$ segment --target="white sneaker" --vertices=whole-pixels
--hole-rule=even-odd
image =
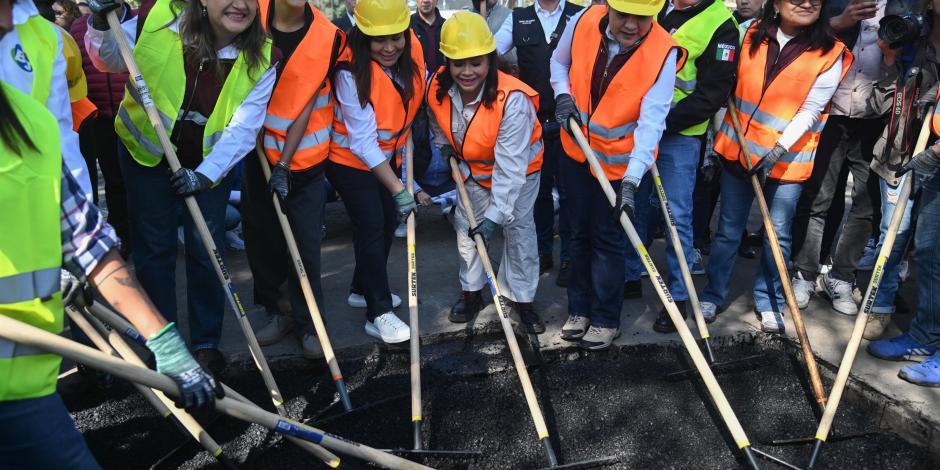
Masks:
[[[810,299],[815,292],[816,284],[815,282],[803,279],[802,274],[798,272],[795,277],[792,278],[791,282],[796,302],[799,309],[805,309],[808,305]]]
[[[393,344],[410,340],[410,329],[408,325],[403,322],[392,312],[388,312],[375,318],[374,321],[367,321],[365,324],[365,331],[368,335],[381,340],[386,343]]]
[[[717,310],[718,306],[716,304],[709,302],[701,302],[700,307],[704,321],[707,323],[711,323],[715,321],[717,317]]]
[[[350,293],[347,299],[347,303],[350,307],[357,308],[366,308],[367,304],[365,299],[363,295],[355,293]],[[392,308],[396,308],[401,305],[402,301],[400,297],[393,293],[391,294],[392,300]]]
[[[405,224],[400,224],[396,229],[393,235],[397,238],[406,238],[407,234],[407,225]]]
[[[819,277],[818,281],[823,292],[831,301],[833,309],[837,312],[846,315],[855,316],[858,312],[858,308],[853,298],[853,283],[832,278],[828,273]]]
[[[782,313],[770,311],[765,311],[760,313],[761,321],[761,331],[768,333],[783,333],[785,329],[785,326]]]

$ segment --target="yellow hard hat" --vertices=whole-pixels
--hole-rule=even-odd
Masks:
[[[656,16],[663,8],[665,0],[608,0],[609,7],[621,13],[642,16]]]
[[[359,0],[355,8],[354,17],[358,28],[366,35],[375,37],[379,36],[394,35],[407,30],[410,25],[410,13],[406,0]]]
[[[479,14],[468,11],[458,11],[445,21],[441,29],[440,52],[450,60],[459,60],[486,55],[496,50],[495,40],[484,18]]]

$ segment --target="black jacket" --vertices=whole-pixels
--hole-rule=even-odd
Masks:
[[[429,73],[436,72],[439,67],[444,64],[444,58],[440,51],[440,34],[444,19],[437,8],[434,9],[435,19],[433,23],[429,25],[423,20],[417,12],[411,15],[411,28],[421,43],[423,49],[426,67]]]
[[[692,93],[676,105],[669,113],[666,120],[666,133],[677,133],[693,125],[711,118],[725,103],[735,86],[737,62],[739,48],[739,32],[733,20],[728,18],[715,32],[705,51],[695,62],[697,68],[696,87]],[[710,6],[715,0],[705,0],[685,10],[674,10],[665,15],[666,8],[658,15],[658,22],[668,32],[672,33],[687,21]],[[722,51],[731,50],[730,56]],[[732,60],[723,60],[722,57],[730,57]]]
[[[353,26],[351,20],[344,10],[338,17],[333,20],[334,25],[345,33],[347,33],[351,30]]]

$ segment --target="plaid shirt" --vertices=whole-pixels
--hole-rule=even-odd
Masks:
[[[62,178],[60,212],[63,267],[83,282],[94,269],[100,260],[111,250],[119,246],[120,242],[114,230],[107,222],[97,207],[85,198],[83,191],[68,169],[63,165]]]

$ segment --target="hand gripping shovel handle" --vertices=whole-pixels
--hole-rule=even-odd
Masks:
[[[160,390],[172,396],[179,396],[179,390],[173,380],[166,376],[145,368],[137,366],[6,316],[0,314],[0,337],[11,341],[41,349],[106,372],[130,381]],[[425,466],[334,435],[318,429],[238,401],[230,398],[223,398],[215,400],[216,410],[238,419],[258,424],[277,432],[305,439],[341,453],[372,462],[384,467],[396,469],[430,469]]]
[[[824,411],[827,398],[822,381],[801,312],[796,302],[789,273],[770,214],[768,206],[761,185],[757,176],[753,175],[750,179],[757,202],[762,216],[764,228],[778,273],[788,308],[790,312],[800,343],[814,395],[820,409]],[[733,97],[729,97],[727,105],[727,114],[731,119],[733,128],[740,146],[748,171],[752,169],[751,153],[739,120],[737,107],[734,102]]]
[[[683,281],[686,287],[700,337],[705,343],[709,362],[712,365],[715,361],[709,340],[710,336],[701,308],[694,283],[679,236],[675,219],[669,206],[664,187],[655,161],[651,167],[651,172],[656,188],[664,218],[668,227],[668,231],[675,251]]]
[[[667,312],[677,329],[679,335],[725,424],[736,444],[744,452],[753,468],[757,468],[756,459],[752,453],[749,441],[735,414],[702,353],[698,347],[692,334],[681,315],[663,280],[629,218],[621,212],[620,221],[631,243],[639,255],[650,276],[651,283],[662,301]],[[578,124],[573,118],[569,118],[569,130],[583,153],[611,206],[615,206],[616,196],[614,190],[597,160]]]
[[[862,305],[861,311],[856,319],[851,337],[846,347],[829,399],[829,404],[822,416],[815,436],[816,442],[807,468],[812,469],[815,465],[822,445],[827,439],[858,351],[864,332],[884,271],[884,266],[890,255],[909,200],[915,175],[908,175],[903,182],[897,205],[894,211],[873,271]],[[920,131],[914,150],[914,155],[926,149],[930,136],[931,119],[925,119]],[[934,112],[932,107],[926,115],[931,116]]]
[[[90,319],[109,324],[113,328],[119,330],[140,344],[145,345],[141,340],[142,336],[136,331],[130,323],[117,313],[99,303],[94,303],[87,309],[91,315]],[[317,444],[288,435],[284,436],[293,443],[321,460],[327,465],[333,468],[338,467],[341,459]],[[146,367],[134,351],[129,347],[122,337],[112,330],[108,334],[108,340],[116,351],[126,360],[135,365]],[[257,405],[224,384],[220,382],[227,396],[245,404],[260,409]]]
[[[524,395],[540,441],[542,441],[551,466],[557,466],[557,459],[551,446],[548,430],[516,338],[510,322],[508,312],[504,309],[501,292],[488,253],[485,243],[481,235],[477,235],[474,240],[488,280],[499,320],[506,338],[516,371],[521,383]],[[475,214],[463,181],[463,176],[456,159],[451,156],[449,161],[462,208],[467,217],[470,227],[477,226]]]
[[[322,350],[340,399],[346,412],[352,410],[352,405],[345,382],[334,353],[328,333],[309,281],[296,240],[287,217],[283,211],[276,195],[272,194],[274,209],[287,245],[300,286]],[[256,152],[265,181],[270,179],[269,163],[260,145],[257,145]],[[288,134],[287,147],[291,144],[290,130]]]
[[[202,242],[213,261],[213,265],[226,294],[227,299],[237,318],[253,359],[260,372],[274,404],[279,413],[284,413],[282,397],[264,355],[247,319],[245,311],[235,291],[234,286],[223,263],[221,254],[216,246],[194,196],[188,196],[183,199],[200,236]],[[130,81],[137,90],[149,120],[157,135],[165,154],[170,169],[174,172],[180,169],[180,163],[153,102],[147,85],[121,27],[116,11],[112,11],[107,14],[107,20],[130,75]]]
[[[423,419],[421,381],[420,331],[419,326],[420,321],[418,308],[415,212],[407,218],[406,229],[408,289],[409,322],[411,339],[410,344],[410,375],[411,405],[414,441],[413,446],[414,450],[421,450],[423,446],[422,432],[421,428]],[[414,184],[413,159],[414,147],[411,133],[407,139],[405,151],[406,185],[407,190],[414,196]]]

